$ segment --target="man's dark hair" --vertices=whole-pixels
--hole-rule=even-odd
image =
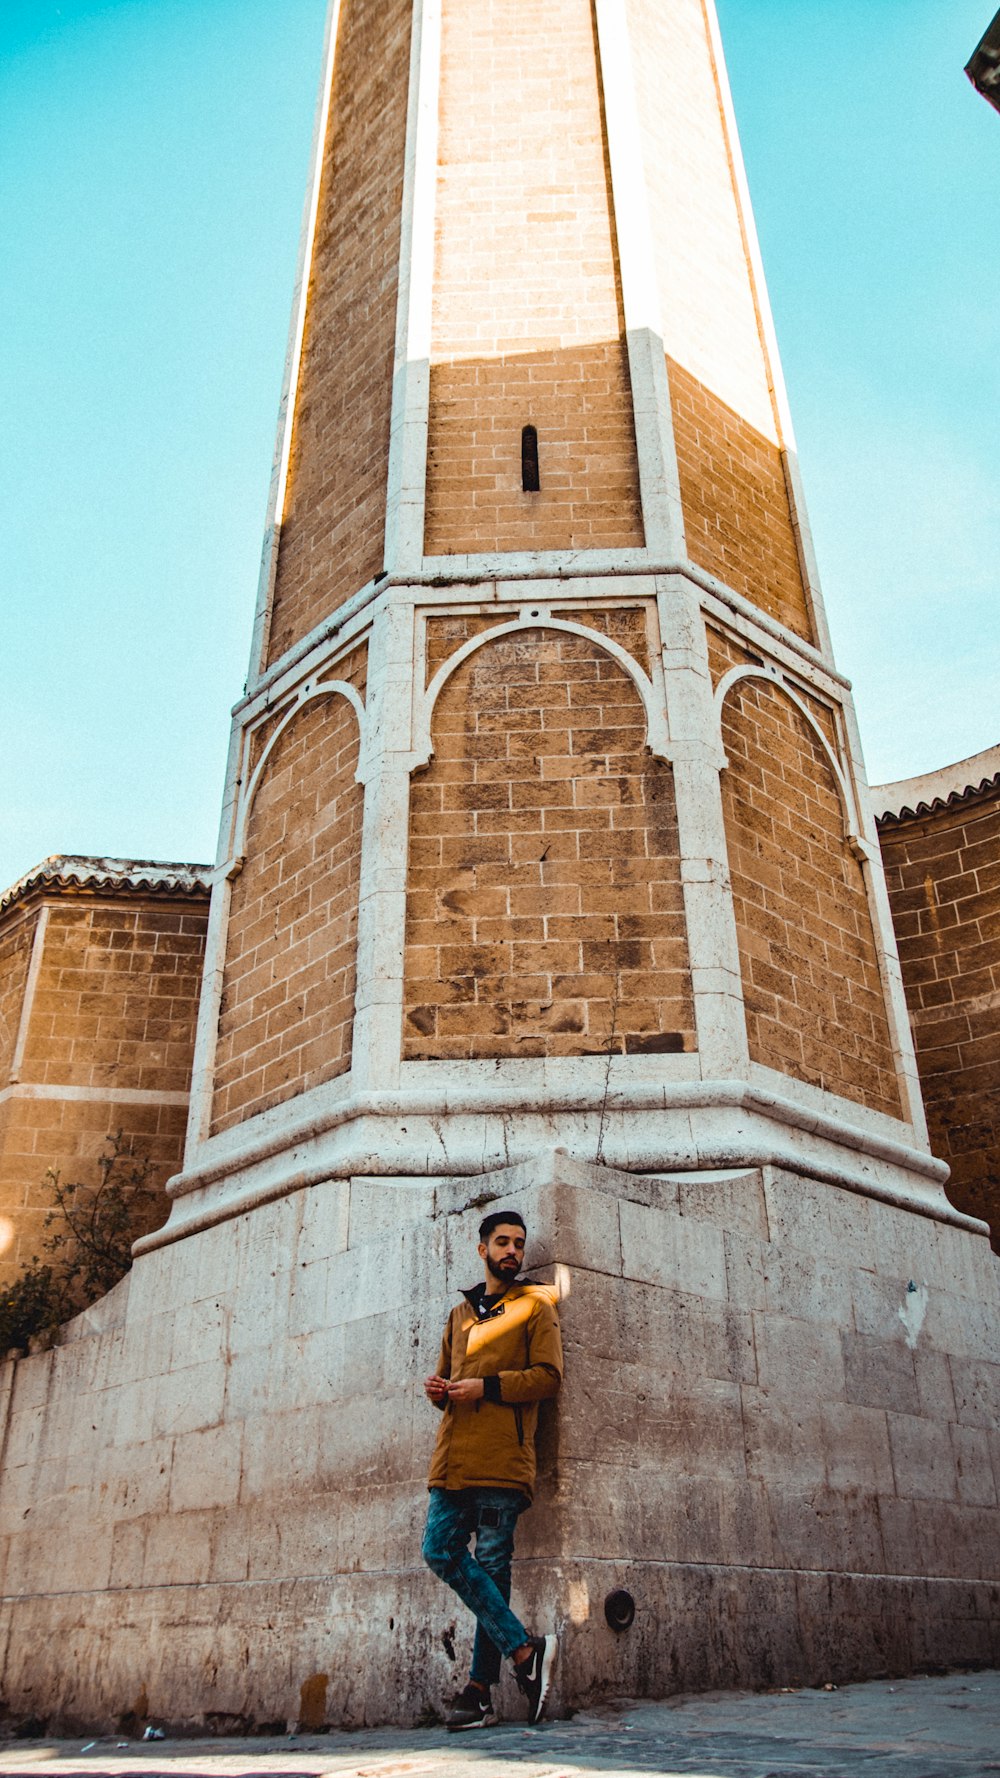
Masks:
[[[516,1211],[501,1211],[488,1214],[480,1224],[479,1233],[480,1242],[486,1242],[497,1227],[504,1224],[518,1224],[526,1232],[526,1225],[520,1213]]]

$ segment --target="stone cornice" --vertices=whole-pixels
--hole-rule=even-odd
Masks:
[[[65,895],[105,895],[136,894],[206,900],[210,894],[212,871],[209,865],[132,859],[53,855],[25,874],[0,895],[0,914],[38,892]]]

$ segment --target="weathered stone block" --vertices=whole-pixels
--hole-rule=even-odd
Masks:
[[[1000,1423],[1000,1365],[964,1358],[951,1357],[949,1363],[956,1404],[956,1418],[961,1424],[995,1429]]]
[[[839,1333],[824,1321],[811,1323],[785,1315],[756,1313],[753,1318],[758,1377],[762,1391],[787,1403],[802,1399],[810,1403],[843,1401],[845,1392],[844,1366]]]
[[[667,1211],[661,1211],[623,1200],[620,1207],[623,1270],[626,1277],[657,1285],[666,1289],[679,1289],[717,1300],[726,1300],[725,1250],[722,1232],[711,1224]]]
[[[677,1180],[678,1208],[681,1214],[732,1231],[749,1238],[766,1239],[768,1231],[763,1175],[757,1170],[747,1170],[733,1174],[711,1174],[700,1177],[680,1175]]]
[[[852,1301],[851,1281],[848,1272],[836,1264],[813,1256],[781,1241],[771,1241],[763,1258],[766,1309],[769,1315],[790,1316],[803,1321],[832,1324],[839,1328],[850,1324]]]
[[[174,1441],[170,1488],[170,1511],[178,1514],[235,1503],[240,1491],[243,1426],[238,1422],[228,1426],[217,1426],[181,1434]]]
[[[143,1575],[147,1529],[147,1522],[141,1518],[120,1520],[113,1527],[109,1582],[110,1586],[116,1588],[132,1588],[139,1584]]]
[[[803,1491],[779,1486],[771,1488],[770,1501],[777,1564],[801,1575],[816,1572],[832,1575],[844,1570],[877,1575],[884,1572],[884,1550],[872,1496],[856,1487],[850,1494],[837,1486],[819,1486]]]
[[[183,1584],[196,1574],[203,1576],[208,1574],[211,1555],[211,1534],[213,1516],[209,1510],[192,1509],[184,1512],[172,1510],[165,1516],[152,1518],[147,1521],[141,1585],[161,1587]]]
[[[957,1496],[957,1481],[953,1451],[947,1426],[905,1414],[889,1413],[887,1419],[897,1491],[901,1497],[919,1500],[953,1501]]]
[[[869,1336],[845,1332],[842,1337],[847,1400],[864,1406],[886,1408],[909,1414],[920,1414],[919,1395],[913,1354],[903,1341],[876,1340]]]
[[[745,1385],[741,1390],[748,1476],[773,1484],[783,1482],[794,1488],[816,1487],[825,1483],[826,1468],[820,1408],[802,1397],[795,1403],[786,1403],[763,1389]]]
[[[950,1364],[947,1354],[919,1345],[913,1351],[914,1370],[918,1393],[918,1411],[923,1417],[941,1421],[954,1421],[958,1419]]]
[[[856,1488],[872,1495],[893,1491],[894,1476],[885,1414],[877,1408],[827,1401],[821,1406],[829,1485],[849,1497]]]
[[[227,1383],[227,1368],[221,1356],[215,1356],[211,1362],[196,1364],[160,1377],[156,1383],[146,1382],[133,1386],[135,1402],[142,1403],[142,1419],[131,1418],[119,1427],[115,1442],[132,1446],[143,1443],[150,1435],[170,1437],[216,1426],[222,1421]]]
[[[971,1506],[993,1507],[997,1505],[998,1496],[990,1461],[989,1432],[984,1428],[952,1424],[950,1429],[958,1483],[959,1500]]]
[[[308,1265],[300,1263],[291,1274],[287,1326],[288,1332],[292,1337],[312,1334],[328,1325],[331,1317],[328,1307],[328,1291],[330,1287],[330,1262],[324,1258]]]

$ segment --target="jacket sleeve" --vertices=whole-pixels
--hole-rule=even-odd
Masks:
[[[435,1374],[450,1379],[452,1370],[452,1316],[449,1315],[443,1333]],[[447,1397],[441,1401],[431,1403],[439,1412],[443,1412],[450,1405]]]
[[[554,1306],[546,1301],[539,1301],[526,1329],[526,1369],[501,1371],[496,1379],[499,1386],[499,1401],[511,1404],[526,1403],[553,1397],[558,1393],[563,1377],[563,1358],[558,1317]],[[489,1400],[493,1392],[486,1387],[483,1392]]]

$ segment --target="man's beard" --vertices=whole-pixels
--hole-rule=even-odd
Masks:
[[[486,1254],[486,1267],[492,1277],[506,1288],[515,1281],[520,1268],[520,1261],[513,1259],[495,1262]]]

